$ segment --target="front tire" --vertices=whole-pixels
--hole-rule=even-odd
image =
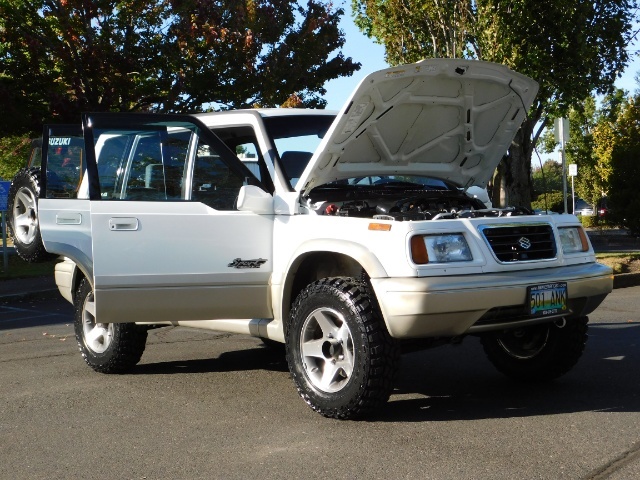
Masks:
[[[576,319],[566,320],[565,324],[549,323],[484,335],[481,340],[485,352],[488,358],[499,371],[513,379],[527,381],[545,381],[552,380],[566,373],[573,368],[583,353],[587,339],[588,321],[587,316]]]
[[[7,207],[8,213],[7,223],[14,246],[19,256],[24,260],[31,263],[40,262],[53,258],[51,254],[46,252],[41,236],[38,212],[38,198],[40,194],[40,174],[38,169],[30,168],[23,168],[14,176],[9,190]]]
[[[327,417],[346,419],[358,417],[368,413],[387,401],[391,393],[399,355],[396,342],[391,338],[381,317],[371,298],[366,285],[351,278],[338,277],[322,279],[307,286],[297,297],[289,317],[286,342],[286,355],[291,374],[300,395],[313,410]]]
[[[101,373],[123,373],[133,368],[139,361],[145,349],[148,330],[133,323],[98,323],[95,316],[95,306],[92,286],[87,280],[83,278],[77,291],[75,302],[74,330],[80,351],[86,363],[94,370]]]

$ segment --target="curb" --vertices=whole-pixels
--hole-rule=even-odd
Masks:
[[[614,289],[630,287],[640,285],[640,273],[623,273],[614,275],[613,286]]]

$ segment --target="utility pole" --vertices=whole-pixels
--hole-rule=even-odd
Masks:
[[[564,118],[556,118],[554,122],[554,133],[555,139],[560,145],[560,152],[562,168],[564,212],[564,214],[568,213],[567,197],[567,174],[566,170],[565,147],[566,142],[569,140],[569,120]]]

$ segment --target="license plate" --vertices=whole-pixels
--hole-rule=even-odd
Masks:
[[[561,282],[559,283],[552,283],[532,286],[528,287],[529,310],[530,316],[542,316],[562,314],[567,312],[567,282]]]

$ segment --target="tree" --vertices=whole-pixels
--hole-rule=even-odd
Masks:
[[[562,192],[562,165],[554,160],[549,159],[540,167],[533,168],[532,174],[533,192],[534,197],[546,192],[557,191]]]
[[[581,102],[574,104],[569,110],[567,115],[570,125],[570,139],[565,147],[567,164],[575,163],[578,167],[578,174],[575,178],[576,194],[596,208],[602,197],[607,195],[610,188],[610,179],[612,172],[611,153],[613,147],[617,120],[621,110],[627,104],[627,92],[621,89],[617,89],[612,93],[607,95],[602,99],[600,108],[596,108],[596,99],[592,94]],[[542,142],[541,150],[548,153],[552,152],[558,147],[552,129],[548,129],[541,138]]]
[[[598,158],[594,150],[595,143],[594,138],[597,134],[599,112],[596,108],[595,98],[590,94],[584,101],[569,109],[568,117],[570,126],[570,139],[566,147],[566,164],[576,164],[578,168],[578,174],[574,179],[577,195],[595,207],[608,188],[606,176],[602,176],[598,170]]]
[[[609,205],[614,221],[626,227],[633,235],[640,235],[640,195],[638,195],[638,178],[640,178],[640,120],[640,94],[631,98],[622,106],[611,135],[607,137],[609,148],[606,152],[610,155],[611,174],[610,178]]]
[[[443,2],[438,0],[352,0],[357,25],[367,34],[385,46],[387,60],[393,64],[414,62],[429,56],[454,56],[502,63],[537,80],[540,85],[538,96],[497,172],[494,185],[504,190],[493,198],[494,202],[528,205],[531,200],[530,163],[534,148],[550,116],[558,116],[566,112],[570,105],[585,98],[592,92],[604,93],[610,90],[618,74],[629,62],[626,47],[629,42],[632,14],[636,2],[624,0],[596,0],[592,2],[577,0],[559,0],[555,2],[541,2],[537,0],[516,0],[508,2],[493,0]]]
[[[44,121],[77,122],[79,111],[148,111],[175,112],[196,111],[209,108],[235,108],[255,105],[278,106],[294,96],[307,106],[324,107],[324,83],[330,79],[350,75],[361,67],[339,52],[345,39],[337,24],[343,11],[322,0],[308,0],[304,6],[293,0],[78,0],[0,0],[0,111],[0,133],[19,133],[37,130]]]

